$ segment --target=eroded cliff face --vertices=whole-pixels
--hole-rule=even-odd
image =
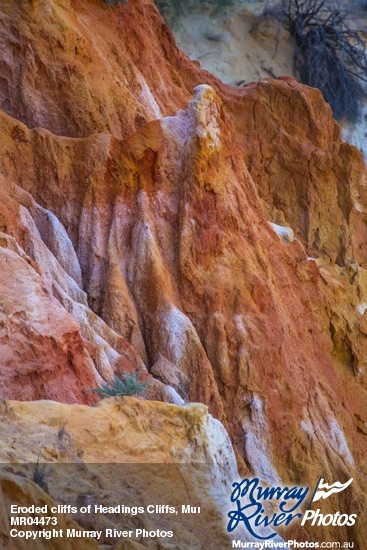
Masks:
[[[140,372],[151,381],[148,397],[181,405],[185,401],[203,402],[229,432],[242,473],[255,474],[269,483],[295,483],[314,485],[320,476],[330,481],[356,479],[348,494],[338,503],[343,512],[360,514],[352,535],[340,526],[295,533],[310,540],[354,540],[359,548],[367,546],[363,524],[366,513],[366,390],[367,228],[366,167],[358,151],[340,141],[340,131],[320,93],[290,79],[266,80],[237,89],[224,85],[181,54],[151,0],[132,0],[115,10],[103,9],[102,2],[57,0],[6,1],[1,4],[0,55],[1,200],[0,213],[1,295],[0,370],[2,398],[21,400],[51,399],[59,402],[93,404],[97,397],[89,390],[120,372]],[[30,413],[19,405],[19,415]]]
[[[284,14],[282,17],[279,3],[275,0],[237,0],[233,2],[191,2],[190,7],[185,3],[180,3],[181,9],[175,9],[175,2],[162,0],[160,4],[179,47],[192,59],[200,61],[201,66],[228,84],[238,86],[270,77],[275,78],[284,75],[294,75],[294,64],[295,44],[290,34],[284,27]],[[343,136],[346,142],[356,145],[367,159],[366,138],[366,102],[362,102],[360,115],[356,122],[341,121]],[[330,4],[346,13],[344,22],[351,27],[365,32],[367,27],[366,5],[362,0],[336,0]]]
[[[110,508],[122,503],[131,508],[166,503],[181,509],[181,504],[188,502],[202,509],[200,522],[190,514],[159,518],[159,514],[139,515],[104,514],[76,515],[74,521],[63,513],[58,514],[59,528],[104,530],[100,541],[56,540],[45,542],[45,548],[100,548],[100,544],[109,544],[116,548],[172,548],[172,541],[141,539],[141,544],[127,539],[121,547],[116,536],[105,536],[105,528],[133,530],[137,527],[149,530],[159,527],[161,531],[172,530],[179,534],[179,544],[186,548],[199,548],[208,545],[208,531],[219,547],[230,546],[229,536],[226,532],[224,515],[221,511],[228,507],[231,484],[230,477],[237,478],[237,467],[234,453],[228,436],[220,422],[208,414],[207,407],[201,403],[178,406],[126,397],[122,400],[106,399],[93,408],[82,405],[66,405],[49,401],[27,402],[8,402],[7,407],[1,407],[2,437],[1,462],[8,463],[11,457],[13,464],[1,478],[0,485],[2,520],[0,527],[0,543],[5,548],[30,548],[30,541],[12,540],[9,536],[9,502],[24,506],[34,503],[51,506],[59,502],[78,507],[82,502]],[[30,482],[34,468],[23,464],[36,464],[41,447],[43,451],[43,459],[49,463],[43,481],[51,498]],[[244,540],[249,540],[248,534],[244,533]]]

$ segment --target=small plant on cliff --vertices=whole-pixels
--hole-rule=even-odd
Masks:
[[[37,460],[37,461],[33,468],[32,475],[32,481],[37,484],[40,488],[46,492],[48,492],[47,477],[49,472],[46,464],[40,464],[39,460],[39,456]]]
[[[359,113],[359,103],[364,94],[361,82],[367,82],[367,63],[366,44],[362,31],[352,28],[349,14],[345,11],[337,8],[333,2],[324,0],[285,0],[278,12],[286,26],[295,40],[295,48],[294,64],[295,72],[303,83],[320,89],[326,101],[330,104],[337,119],[346,118],[354,122],[358,117]]]
[[[142,383],[138,378],[137,374],[135,372],[131,374],[127,373],[123,374],[119,377],[115,375],[114,379],[111,381],[101,385],[100,388],[92,390],[103,397],[128,396],[143,394],[145,393],[149,383],[148,381]]]

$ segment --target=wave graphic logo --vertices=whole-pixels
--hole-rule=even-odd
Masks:
[[[342,492],[353,482],[353,478],[343,484],[338,481],[330,485],[325,482],[321,477],[315,490],[311,503],[317,501],[321,499],[325,499],[331,496],[332,494]]]
[[[301,524],[303,527],[308,521],[311,526],[349,526],[353,526],[357,519],[357,514],[344,514],[339,511],[334,514],[322,514],[320,509],[314,510],[308,509],[305,513],[302,519]],[[351,485],[353,478],[352,478],[344,484],[338,481],[330,485],[325,482],[323,478],[320,478],[309,505],[309,508],[312,503],[322,499],[326,499],[332,495],[332,494],[341,492]]]

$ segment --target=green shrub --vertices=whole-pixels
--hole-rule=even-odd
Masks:
[[[138,378],[137,374],[135,372],[131,374],[126,373],[121,375],[121,377],[115,376],[113,380],[101,385],[99,388],[92,390],[103,397],[126,396],[130,396],[144,394],[149,384],[148,380],[145,382],[141,382]]]

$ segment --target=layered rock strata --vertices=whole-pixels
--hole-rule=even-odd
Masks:
[[[366,283],[366,167],[358,151],[340,141],[340,131],[321,95],[289,78],[266,80],[237,89],[222,84],[181,53],[151,0],[131,0],[114,11],[95,1],[43,0],[19,2],[7,0],[1,4],[0,55],[1,202],[0,215],[1,295],[0,370],[2,398],[22,400],[51,399],[58,402],[91,404],[97,399],[91,388],[121,372],[137,372],[150,381],[148,397],[179,404],[189,401],[204,402],[230,433],[242,472],[273,482],[314,484],[320,475],[329,481],[356,478],[351,491],[337,503],[345,512],[360,514],[352,537],[363,549],[366,481],[366,375],[365,371],[367,290]],[[348,540],[347,528],[321,528],[296,536],[329,540]]]

